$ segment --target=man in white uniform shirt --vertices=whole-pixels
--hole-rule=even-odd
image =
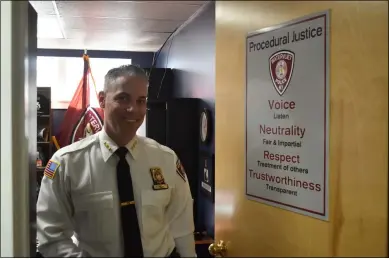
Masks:
[[[148,83],[147,75],[141,68],[131,65],[112,69],[106,74],[104,91],[99,94],[100,105],[104,110],[104,128],[101,132],[58,150],[47,165],[41,185],[37,206],[37,229],[39,245],[38,249],[44,257],[195,257],[193,210],[193,203],[187,178],[179,159],[173,151],[151,139],[136,136],[136,132],[143,122],[146,112],[146,102]],[[78,239],[78,245],[74,244],[72,240],[73,235]]]

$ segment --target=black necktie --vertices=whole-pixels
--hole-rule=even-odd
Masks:
[[[122,229],[124,245],[124,257],[143,257],[143,251],[140,232],[136,210],[134,199],[133,188],[129,165],[125,157],[128,151],[128,149],[124,147],[120,147],[115,153],[120,159],[117,165],[117,178],[118,190],[120,199],[121,213],[121,217]]]

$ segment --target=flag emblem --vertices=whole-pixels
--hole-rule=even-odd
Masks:
[[[78,141],[84,138],[92,135],[102,130],[103,125],[103,121],[100,116],[99,111],[97,108],[93,108],[89,106],[90,107],[87,107],[83,115],[82,116],[72,129],[70,143],[73,143]],[[71,127],[70,124],[69,127]]]
[[[45,169],[44,171],[44,175],[50,179],[53,179],[57,170],[60,165],[60,164],[54,161],[50,160],[47,164]]]

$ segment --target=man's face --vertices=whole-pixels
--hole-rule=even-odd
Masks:
[[[104,93],[100,93],[99,98],[100,105],[104,110],[104,120],[107,125],[108,123],[112,130],[118,133],[135,133],[143,123],[146,112],[147,105],[146,101],[147,95],[147,88],[148,82],[144,78],[136,76],[132,76],[130,77],[122,77],[116,80],[116,82]]]

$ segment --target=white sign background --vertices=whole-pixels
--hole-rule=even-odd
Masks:
[[[328,220],[328,181],[329,105],[329,10],[291,21],[285,24],[261,30],[248,34],[246,41],[246,170],[246,195],[248,199],[271,205],[324,220]],[[286,90],[278,92],[273,84],[272,75],[278,73],[270,67],[269,58],[275,53],[282,50],[294,53],[293,69]],[[276,61],[278,71],[287,75],[292,68],[291,63],[284,62],[280,64]],[[285,129],[281,135],[277,131],[272,132],[267,128],[293,128],[292,134],[287,135]],[[283,102],[288,109],[275,109],[275,102]],[[278,46],[273,46],[279,37],[284,37]],[[286,146],[280,145],[280,140],[296,146]],[[314,36],[301,40],[302,34]],[[300,41],[293,40],[301,31]],[[278,162],[276,154],[283,155],[278,157]],[[273,103],[273,110],[269,105]]]

